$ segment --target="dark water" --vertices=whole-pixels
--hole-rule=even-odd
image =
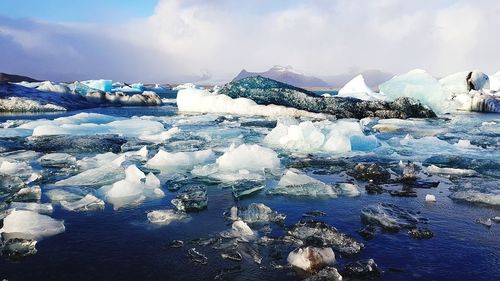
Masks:
[[[287,215],[284,225],[291,225],[301,220],[303,212],[321,209],[327,216],[319,218],[366,245],[361,254],[352,257],[337,256],[337,268],[341,269],[344,264],[361,259],[373,258],[385,273],[378,280],[500,280],[500,224],[494,224],[489,228],[475,222],[478,218],[500,216],[500,209],[452,201],[448,196],[450,192],[446,184],[431,190],[417,189],[418,198],[395,198],[386,193],[379,195],[363,195],[354,198],[342,197],[334,199],[314,199],[272,196],[261,193],[238,200],[234,199],[229,188],[224,189],[219,185],[210,185],[208,189],[209,206],[207,210],[191,213],[191,221],[174,223],[164,226],[154,226],[147,221],[146,214],[150,210],[172,208],[170,201],[176,194],[165,190],[166,196],[161,199],[149,201],[137,206],[115,210],[109,205],[102,211],[84,213],[64,211],[57,204],[51,217],[64,220],[66,232],[44,239],[37,244],[38,254],[21,261],[15,262],[0,259],[0,279],[19,280],[213,280],[220,270],[240,266],[240,271],[225,275],[223,280],[302,280],[291,268],[277,269],[270,266],[272,259],[264,253],[262,265],[258,265],[245,258],[242,262],[226,261],[220,255],[220,251],[211,248],[192,245],[188,242],[193,239],[215,236],[231,227],[223,216],[223,212],[234,205],[244,207],[254,202],[261,202],[275,210]],[[430,221],[425,226],[434,232],[434,238],[427,240],[413,240],[403,231],[396,233],[378,232],[373,240],[363,241],[356,231],[363,227],[360,217],[360,210],[370,203],[394,203],[404,208],[419,212]],[[127,117],[136,115],[175,116],[176,112],[173,106],[146,108],[101,108],[84,111]],[[59,114],[1,116],[0,120],[50,118],[72,115],[78,112],[57,113]],[[191,262],[186,252],[193,247],[208,257],[208,265],[202,265]],[[332,182],[336,174],[316,175],[309,170],[309,174],[327,183]],[[272,236],[283,235],[284,227],[272,224]],[[186,242],[182,248],[165,247],[174,239]],[[436,194],[437,203],[426,203],[423,199],[427,193]],[[286,254],[278,263],[285,264]],[[41,202],[50,202],[47,197],[43,197]],[[196,124],[189,128],[196,128]]]

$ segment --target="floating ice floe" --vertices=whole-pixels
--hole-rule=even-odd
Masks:
[[[28,163],[24,162],[17,162],[13,161],[11,162],[7,160],[2,160],[0,157],[0,173],[3,173],[11,175],[23,176],[26,175],[31,174],[32,170],[31,166]]]
[[[303,153],[318,152],[324,151],[325,152],[346,153],[352,151],[368,151],[376,148],[380,145],[374,135],[367,136],[363,133],[359,122],[353,121],[340,120],[333,123],[329,121],[317,122],[306,121],[299,123],[290,119],[286,120],[282,119],[278,123],[276,127],[265,137],[264,141],[268,144],[286,149]]]
[[[125,179],[118,181],[111,185],[102,187],[98,192],[103,195],[105,200],[113,205],[115,209],[132,204],[138,203],[148,199],[160,198],[164,196],[164,192],[160,188],[160,180],[150,172],[147,176],[134,165],[131,165],[125,169]]]
[[[326,115],[315,113],[313,113],[289,107],[274,105],[260,105],[248,98],[240,98],[234,99],[226,95],[211,93],[207,90],[191,89],[183,89],[177,93],[177,104],[179,111],[184,112],[217,113],[223,113],[243,115],[277,116],[306,116],[324,119]]]
[[[252,180],[256,181],[263,180],[265,171],[276,171],[280,166],[280,161],[276,152],[271,149],[255,144],[243,144],[236,147],[233,143],[230,148],[212,164],[195,167],[191,173],[197,176],[206,176],[223,181],[232,182],[230,181],[248,180]]]
[[[76,164],[76,158],[73,156],[69,154],[65,153],[49,153],[39,158],[40,165],[43,167],[68,167],[72,165]]]
[[[396,205],[388,203],[379,203],[370,205],[362,209],[361,213],[361,217],[363,221],[368,223],[380,225],[383,228],[392,231],[398,231],[402,228],[408,228],[416,226],[419,222],[423,222],[427,221],[423,218],[416,212],[404,209]]]
[[[199,165],[207,163],[215,159],[215,154],[211,149],[191,152],[177,152],[171,153],[166,151],[162,149],[159,149],[157,154],[150,159],[146,164],[149,167],[158,169],[165,172],[179,171],[192,169],[195,165]]]
[[[234,217],[238,217],[242,220],[247,223],[258,223],[281,222],[285,219],[286,215],[278,213],[267,206],[261,203],[252,203],[245,209],[240,210],[236,209],[237,215],[232,214],[231,216],[233,219],[237,219]],[[230,211],[234,212],[233,209]]]
[[[10,209],[23,210],[36,212],[42,214],[50,214],[53,212],[53,208],[51,204],[50,203],[46,203],[40,204],[41,203],[23,202],[12,202],[9,207]]]
[[[3,220],[3,226],[0,230],[0,232],[4,237],[8,237],[10,239],[14,238],[31,239],[37,240],[46,237],[56,235],[65,231],[65,229],[63,221],[56,220],[48,216],[37,213],[38,212],[23,210],[14,210],[9,211],[8,215]]]
[[[266,193],[273,195],[305,196],[314,197],[325,197],[336,198],[338,195],[336,188],[311,177],[301,173],[297,170],[293,169],[289,169],[282,177],[278,183],[276,187],[268,189]]]
[[[480,178],[468,178],[459,183],[455,186],[449,189],[453,192],[448,196],[453,200],[487,205],[494,206],[500,206],[500,191],[498,188],[498,181],[494,180],[487,180]]]
[[[330,247],[334,250],[347,255],[359,254],[364,247],[364,245],[345,234],[340,232],[334,227],[319,221],[302,221],[292,226],[287,232],[287,235],[301,240],[301,245],[307,243],[307,241],[314,241],[315,245],[319,247]]]
[[[150,142],[155,143],[162,143],[171,138],[175,135],[181,132],[181,131],[178,127],[174,127],[166,131],[164,131],[160,133],[149,135],[143,135],[139,136],[139,139]]]
[[[442,174],[449,175],[468,176],[472,176],[477,174],[477,172],[473,170],[469,169],[446,168],[441,168],[437,166],[433,165],[431,165],[426,168],[427,172],[431,173],[432,174]]]
[[[207,208],[208,204],[208,200],[206,188],[199,186],[189,187],[182,191],[177,194],[176,198],[171,200],[171,202],[175,207],[180,212],[201,210]]]
[[[187,214],[181,211],[177,211],[171,209],[167,210],[155,210],[147,213],[147,217],[150,223],[157,224],[167,225],[173,222],[178,221],[182,221],[188,219],[189,217]]]
[[[332,249],[327,247],[326,248],[308,247],[298,248],[291,252],[289,254],[287,258],[288,263],[295,267],[307,272],[318,270],[326,266],[331,265],[335,263],[335,255]]]
[[[72,211],[92,211],[104,209],[105,205],[104,201],[98,198],[91,194],[87,194],[86,196],[78,200],[74,201],[67,201],[63,200],[59,202],[61,205],[61,207],[67,210]]]
[[[416,69],[405,74],[399,75],[384,83],[379,86],[381,92],[389,98],[394,99],[401,97],[412,97],[419,100],[423,104],[428,106],[438,113],[442,113],[446,111],[448,102],[447,97],[438,81],[424,70]]]
[[[234,238],[238,238],[244,241],[248,241],[253,239],[257,236],[256,235],[253,231],[245,222],[240,220],[237,220],[233,222],[229,236]]]
[[[376,93],[366,85],[365,80],[361,74],[351,80],[339,90],[337,96],[342,97],[351,97],[363,100],[367,100],[371,101],[378,100],[385,100],[388,98],[382,93]]]

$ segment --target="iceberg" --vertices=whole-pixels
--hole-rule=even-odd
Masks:
[[[479,71],[465,71],[450,75],[439,80],[439,82],[443,88],[449,92],[453,96],[457,96],[463,94],[468,94],[472,90],[480,91],[490,89],[489,76]]]
[[[341,97],[324,97],[316,95],[312,92],[267,78],[259,76],[245,78],[237,81],[230,82],[217,91],[218,96],[227,96],[236,100],[249,99],[255,103],[261,105],[277,105],[298,110],[315,113],[320,113],[328,115],[334,115],[338,118],[354,118],[361,119],[367,117],[392,118],[429,118],[436,117],[433,111],[422,105],[414,99],[408,97],[404,97],[396,99],[392,102],[378,101],[366,101],[357,99]]]
[[[141,202],[147,199],[152,199],[164,197],[164,193],[160,188],[160,180],[150,172],[147,176],[134,165],[131,165],[125,169],[125,179],[118,181],[111,185],[102,187],[99,192],[104,195],[105,200],[113,205],[115,209],[121,208],[121,207]]]
[[[280,180],[277,186],[273,188],[267,190],[267,194],[274,195],[306,196],[313,197],[325,197],[336,198],[338,195],[337,189],[332,186],[326,184],[320,181],[301,173],[297,170],[293,169],[288,169]]]
[[[112,80],[107,80],[101,79],[99,80],[91,80],[83,81],[79,82],[93,89],[106,92],[110,92],[112,89]]]
[[[238,210],[238,215],[244,222],[252,224],[253,223],[265,223],[274,222],[281,223],[286,217],[286,215],[278,213],[267,206],[261,203],[251,203],[246,209]],[[230,216],[233,218],[235,216]]]
[[[105,205],[104,201],[98,198],[91,194],[87,194],[86,196],[80,199],[75,201],[71,201],[71,202],[63,200],[59,202],[62,208],[63,208],[70,211],[92,211],[104,209]]]
[[[493,75],[489,76],[490,86],[490,90],[493,92],[500,92],[500,70]]]
[[[243,144],[237,147],[233,145],[220,157],[216,161],[216,163],[221,170],[228,171],[237,171],[241,170],[256,171],[262,171],[266,169],[274,170],[280,168],[280,161],[276,152],[271,149],[254,144]]]
[[[281,119],[273,130],[265,137],[264,142],[274,146],[302,153],[321,152],[325,152],[346,153],[352,151],[369,151],[376,148],[380,145],[374,135],[366,136],[363,132],[359,122],[353,121],[339,120],[335,122],[326,121],[318,122],[307,121],[299,123],[293,120],[289,120]]]
[[[14,210],[9,211],[8,215],[3,219],[3,226],[0,231],[3,237],[13,238],[30,239],[38,240],[45,237],[56,235],[65,231],[65,229],[63,221],[56,220],[48,216],[37,213],[38,212],[23,210]]]
[[[370,89],[366,84],[364,79],[361,74],[354,78],[341,88],[338,92],[338,97],[349,97],[356,98],[361,100],[374,101],[380,100],[384,101],[388,98],[382,93],[377,93]]]
[[[149,167],[158,169],[165,172],[179,171],[192,169],[195,165],[199,165],[204,164],[211,161],[215,159],[215,154],[211,149],[191,152],[179,152],[171,153],[166,151],[162,149],[159,149],[157,154],[147,161],[146,166]]]
[[[447,111],[448,98],[442,87],[439,81],[423,70],[419,69],[415,69],[405,74],[399,75],[386,82],[379,86],[381,92],[389,98],[392,99],[396,99],[400,97],[411,97],[419,100],[423,104],[431,108],[438,113],[443,113]]]
[[[307,272],[312,272],[320,269],[326,266],[335,264],[335,255],[332,249],[327,247],[323,248],[312,247],[308,247],[300,248],[295,249],[294,251],[290,252],[287,258],[288,263],[295,267]]]

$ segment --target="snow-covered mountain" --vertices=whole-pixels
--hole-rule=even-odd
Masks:
[[[294,69],[290,66],[282,66],[276,65],[267,71],[263,72],[250,72],[243,69],[232,81],[237,81],[245,78],[259,75],[263,77],[269,78],[275,80],[298,87],[329,87],[328,83],[316,77],[307,75],[298,71]]]

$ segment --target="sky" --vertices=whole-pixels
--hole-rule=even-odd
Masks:
[[[321,77],[358,70],[378,69],[386,72],[403,73],[415,68],[423,68],[438,78],[459,71],[478,69],[491,74],[500,70],[500,0],[455,1],[447,0],[372,0],[293,0],[289,1],[273,0],[234,1],[230,0],[43,0],[0,0],[0,72],[28,75],[41,79],[65,81],[100,78],[131,82],[185,82],[203,79],[232,79],[242,68],[251,71],[264,71],[275,65],[289,65],[308,74]]]

